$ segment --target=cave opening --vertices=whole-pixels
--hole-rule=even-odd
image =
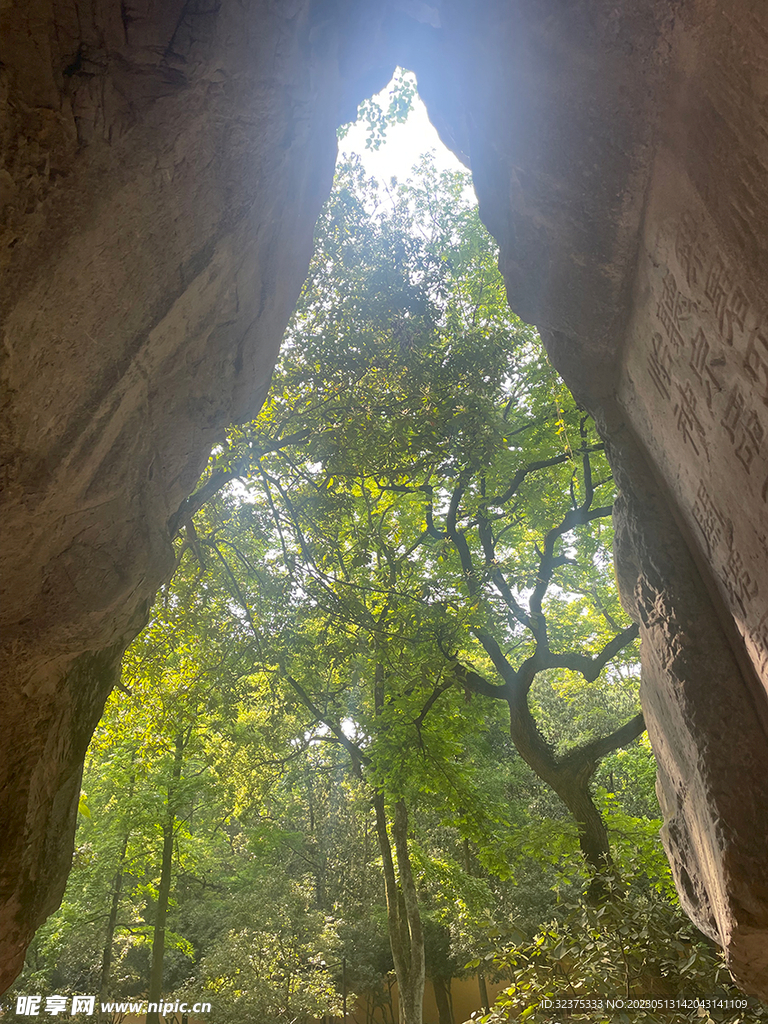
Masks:
[[[360,121],[342,134],[336,184],[318,222],[311,269],[286,334],[269,395],[256,420],[230,428],[174,526],[176,575],[161,589],[145,629],[133,643],[86,758],[75,864],[61,907],[34,937],[28,962],[44,972],[55,943],[63,943],[74,965],[90,955],[100,999],[182,997],[192,980],[234,1014],[245,987],[250,1018],[266,1019],[265,993],[282,969],[269,948],[277,941],[277,907],[254,889],[253,857],[280,901],[294,903],[291,955],[308,1000],[282,1009],[332,1012],[348,980],[372,1008],[378,980],[360,950],[383,939],[370,923],[409,888],[408,930],[441,945],[442,966],[425,965],[441,1020],[448,1020],[451,983],[467,1017],[497,991],[481,967],[467,986],[460,959],[471,952],[494,958],[503,976],[506,948],[474,923],[475,936],[452,949],[447,905],[410,866],[409,843],[430,843],[430,865],[448,856],[466,885],[500,886],[487,912],[506,942],[532,939],[546,914],[542,897],[522,894],[505,857],[536,891],[559,878],[574,899],[584,887],[605,897],[618,873],[634,872],[639,849],[657,872],[666,929],[680,930],[658,844],[652,758],[638,704],[637,627],[620,607],[612,565],[610,516],[613,488],[602,439],[549,362],[536,332],[509,310],[495,243],[481,223],[467,170],[438,140],[409,76],[400,71],[389,88],[363,105]],[[390,919],[391,956],[402,1003],[420,1018],[426,939],[403,941]],[[480,792],[505,822],[507,841],[492,840]],[[279,822],[270,840],[280,857],[259,859],[265,819]],[[89,934],[82,921],[98,889],[105,908]],[[217,927],[199,920],[207,889],[216,894]],[[384,865],[384,893],[355,878],[375,872],[377,851]],[[307,849],[311,871],[292,862],[291,829]],[[69,985],[74,967],[46,975]],[[298,786],[304,805],[298,812],[291,794]],[[360,808],[370,796],[376,822]],[[21,992],[29,982],[29,966],[16,984]],[[480,776],[497,772],[501,789]]]
[[[606,738],[614,710],[629,727],[635,705],[617,703],[634,664],[573,683],[630,624],[606,593],[608,474],[599,445],[605,441],[618,485],[616,564],[626,608],[643,633],[644,710],[657,757],[666,849],[684,906],[746,989],[766,995],[766,927],[765,614],[765,251],[764,98],[755,76],[765,43],[756,0],[744,0],[736,14],[708,3],[671,20],[668,5],[368,4],[136,5],[118,15],[111,0],[97,0],[84,17],[77,4],[5,7],[3,198],[3,355],[6,527],[2,725],[8,749],[0,774],[5,829],[0,916],[0,970],[4,985],[18,973],[32,932],[61,901],[79,812],[75,866],[62,910],[37,936],[18,991],[35,1016],[39,989],[96,992],[105,978],[137,995],[160,949],[179,999],[199,936],[217,931],[208,967],[273,956],[280,943],[277,903],[329,942],[298,987],[331,1003],[353,980],[352,948],[382,952],[366,915],[334,918],[334,902],[377,888],[370,851],[389,834],[406,859],[409,834],[444,836],[436,779],[422,775],[416,809],[405,770],[439,739],[456,786],[485,763],[485,788],[466,791],[449,858],[413,861],[428,905],[422,932],[443,964],[449,956],[437,893],[464,878],[455,906],[515,860],[515,846],[483,847],[482,822],[502,789],[532,838],[555,846],[566,864],[625,862],[623,840],[649,812],[648,800],[627,801],[626,777],[639,774],[649,795],[653,764],[641,741],[578,784],[562,769],[576,748]],[[496,300],[505,287],[483,275],[495,261],[472,211],[445,202],[435,221],[419,182],[367,187],[347,161],[346,193],[321,214],[322,240],[285,344],[259,426],[252,426],[310,257],[312,228],[330,183],[335,127],[395,52],[412,57],[434,122],[456,151],[471,153],[475,183],[514,308],[539,327],[549,356],[599,425],[599,435],[556,381],[531,337]],[[714,963],[681,920],[647,913],[690,972]],[[262,767],[282,759],[295,785],[248,785],[238,738]],[[546,664],[528,690],[541,741],[525,729],[526,705],[511,699],[518,666]],[[92,744],[81,798],[80,767],[125,649],[150,614]],[[352,779],[336,785],[350,764],[386,798],[375,829]],[[224,905],[213,854],[218,841],[239,882],[240,909]],[[526,876],[512,908],[533,919],[541,880]],[[555,639],[587,631],[591,646],[567,666]],[[549,486],[517,459],[522,438],[559,483]],[[432,977],[436,1018],[450,1016],[451,976]],[[478,720],[483,744],[468,760],[458,723]],[[133,771],[132,749],[145,749],[155,784]],[[199,634],[173,618],[185,606],[207,627]],[[441,256],[430,231],[443,222],[448,243]],[[181,695],[200,714],[174,718]],[[279,703],[284,726],[258,717]],[[597,588],[578,579],[579,562],[598,578]],[[487,977],[469,979],[487,1005]],[[565,733],[574,720],[603,732]],[[178,561],[177,579],[149,603]],[[392,629],[370,630],[385,608]],[[268,1020],[263,1004],[249,1006],[250,1019]],[[537,758],[547,782],[525,775]],[[514,361],[498,342],[515,337]]]
[[[405,180],[423,155],[431,151],[439,170],[463,171],[467,169],[450,149],[446,147],[430,120],[425,106],[419,95],[416,75],[407,69],[397,68],[388,84],[378,93],[368,98],[359,107],[357,120],[339,128],[339,159],[353,152],[360,156],[367,173],[383,182],[389,181],[393,177]]]

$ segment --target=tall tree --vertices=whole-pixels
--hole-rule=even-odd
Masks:
[[[318,251],[277,372],[274,393],[254,425],[234,432],[199,493],[230,474],[250,475],[260,489],[287,567],[306,597],[338,619],[375,633],[394,613],[404,619],[398,627],[431,644],[435,679],[449,673],[459,686],[507,703],[511,739],[528,764],[562,799],[577,821],[583,855],[596,872],[611,861],[607,833],[589,788],[600,758],[637,738],[645,728],[639,709],[627,718],[560,752],[534,711],[535,680],[553,669],[581,677],[588,687],[621,655],[626,666],[633,658],[637,630],[620,609],[610,567],[612,481],[599,438],[554,374],[531,332],[508,311],[492,244],[470,207],[461,203],[463,176],[437,173],[427,162],[418,183],[401,186],[385,197],[352,165],[346,168],[321,222]],[[364,592],[381,604],[380,614],[365,606]]]
[[[273,672],[311,714],[310,729],[321,725],[371,783],[403,1022],[418,1021],[424,982],[423,930],[408,844],[408,799],[431,788],[466,795],[448,769],[458,733],[476,728],[477,711],[456,708],[466,692],[502,700],[508,706],[510,739],[534,772],[560,796],[575,818],[585,859],[598,872],[610,858],[606,828],[589,788],[600,757],[636,738],[644,730],[640,714],[562,749],[564,737],[545,737],[544,702],[532,703],[537,678],[553,671],[581,677],[589,687],[621,654],[628,665],[637,630],[623,618],[610,572],[610,475],[599,439],[551,370],[532,332],[508,312],[491,242],[471,209],[460,202],[466,180],[424,166],[422,179],[382,196],[353,165],[346,168],[321,222],[318,251],[276,375],[273,393],[256,423],[234,430],[184,514],[202,565],[209,561],[252,634],[261,671]],[[234,478],[246,483],[247,501],[230,495],[200,514],[202,505]]]

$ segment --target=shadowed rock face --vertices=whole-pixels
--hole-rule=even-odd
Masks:
[[[284,328],[306,272],[316,215],[330,188],[336,152],[335,125],[352,117],[358,100],[387,81],[393,65],[376,74],[376,16],[361,3],[341,4],[344,35],[317,3],[84,2],[68,4],[34,0],[4,10],[4,98],[2,201],[3,422],[6,543],[2,547],[4,678],[0,687],[0,722],[5,746],[0,772],[2,831],[0,957],[6,983],[18,972],[31,931],[58,905],[70,863],[81,762],[124,648],[142,625],[151,596],[173,566],[168,521],[194,486],[211,446],[229,421],[252,418],[263,400]]]
[[[768,276],[768,20],[761,0],[689,3],[682,12],[661,0],[622,5],[594,0],[319,2],[188,3],[32,0],[4,13],[2,223],[3,421],[6,544],[2,548],[4,675],[0,688],[2,853],[0,863],[0,971],[7,985],[20,968],[31,933],[60,900],[70,861],[82,759],[125,646],[140,628],[153,594],[172,568],[169,522],[196,483],[211,446],[227,423],[254,416],[264,396],[281,335],[307,269],[314,220],[332,179],[336,125],[352,116],[356,102],[383,85],[397,62],[415,69],[430,115],[447,143],[471,163],[482,215],[498,239],[512,307],[540,328],[554,362],[602,426],[619,482],[617,558],[623,596],[643,633],[644,708],[657,759],[667,847],[684,904],[696,923],[727,949],[733,971],[743,987],[768,996],[768,516],[768,323],[765,298]]]

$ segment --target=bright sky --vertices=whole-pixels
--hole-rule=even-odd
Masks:
[[[388,181],[393,175],[402,180],[406,179],[422,154],[435,149],[437,167],[441,170],[467,170],[442,143],[428,118],[425,106],[417,96],[413,108],[406,122],[388,128],[385,142],[377,151],[365,148],[366,133],[365,123],[357,122],[350,130],[346,137],[339,142],[339,154],[356,152],[362,159],[366,170],[371,176]],[[377,97],[382,106],[386,107],[389,103],[388,86]]]

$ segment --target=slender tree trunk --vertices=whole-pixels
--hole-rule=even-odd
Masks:
[[[487,1013],[490,1009],[489,999],[486,981],[484,973],[480,966],[477,971],[477,975],[481,1004],[481,1008]],[[469,840],[465,838],[463,846],[465,870],[469,877],[473,877]]]
[[[103,952],[99,991],[99,1004],[107,1000],[109,995],[114,934],[117,921],[124,871],[124,865],[130,833],[126,833],[122,841],[118,869],[114,878],[112,896]]]
[[[125,861],[132,828],[128,827],[122,840],[117,870],[113,883],[113,889],[103,951],[99,990],[99,1006],[109,998],[110,990],[114,935],[116,928],[123,882]],[[135,773],[131,773],[127,797],[129,806],[134,794],[135,786]]]
[[[425,982],[425,963],[424,940],[417,895],[408,848],[407,834],[408,820],[404,801],[397,801],[393,826],[398,870],[396,874],[387,828],[384,799],[380,793],[374,797],[378,840],[384,868],[385,887],[390,941],[398,984],[399,1024],[422,1024],[423,1001]]]
[[[425,957],[424,940],[417,893],[408,846],[408,821],[407,810],[404,800],[396,802],[393,828],[400,881],[409,936],[410,956],[409,971],[408,1002],[405,1016],[401,1015],[401,1024],[422,1024],[423,1002],[425,983]]]
[[[478,969],[477,975],[482,1009],[487,1013],[490,1009],[490,1003],[486,980],[484,973],[482,969]]]
[[[439,1024],[454,1024],[453,1016],[450,1005],[448,985],[450,984],[450,978],[447,985],[444,978],[437,976],[431,978],[434,991],[439,1018]]]
[[[175,813],[176,793],[181,774],[184,746],[184,736],[180,732],[176,738],[172,775],[168,787],[167,814],[163,829],[163,840],[161,874],[155,918],[152,951],[152,960],[149,985],[148,1002],[156,1004],[160,1002],[162,995],[166,921],[172,877],[172,865],[173,843],[176,817]],[[159,1012],[153,1010],[147,1013],[146,1024],[161,1024]]]

